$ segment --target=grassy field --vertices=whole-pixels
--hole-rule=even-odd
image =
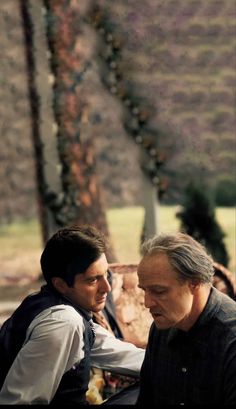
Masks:
[[[36,220],[16,223],[6,226],[0,226],[0,246],[1,250],[0,277],[13,276],[17,274],[26,275],[31,274],[36,275],[40,270],[39,263],[39,259],[42,248],[39,224]],[[124,208],[114,209],[109,210],[107,216],[112,240],[118,260],[125,263],[137,262],[140,258],[139,251],[140,236],[142,228],[144,214],[142,207],[128,207]],[[218,208],[216,211],[216,216],[226,235],[225,239],[225,243],[230,256],[229,270],[236,272],[236,256],[235,252],[236,246],[236,237],[235,228],[236,224],[234,208]],[[177,206],[161,206],[159,210],[159,231],[179,231],[179,221],[175,216],[177,210]]]
[[[118,258],[120,262],[137,262],[140,258],[139,253],[140,235],[144,216],[143,207],[126,207],[128,208],[116,209],[112,209],[108,211],[108,221],[112,240]],[[236,272],[236,213],[234,208],[216,208],[216,217],[222,228],[225,233],[225,244],[230,257],[230,263],[228,267],[232,272]],[[179,206],[160,206],[159,213],[159,232],[165,232],[170,231],[174,232],[179,231],[180,222],[175,216]]]

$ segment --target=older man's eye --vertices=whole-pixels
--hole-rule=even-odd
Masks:
[[[166,293],[166,290],[158,290],[155,292],[157,295],[161,295]]]

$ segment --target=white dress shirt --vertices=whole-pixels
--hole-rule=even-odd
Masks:
[[[64,373],[71,369],[74,365],[79,363],[84,356],[84,346],[83,337],[84,325],[82,316],[71,306],[62,304],[51,307],[38,314],[31,323],[27,331],[25,341],[10,369],[0,392],[0,404],[49,404],[55,394]],[[109,371],[132,376],[139,376],[139,374],[145,351],[131,344],[118,339],[105,329],[98,324],[94,324],[96,333],[95,341],[91,351],[91,366],[101,368]]]

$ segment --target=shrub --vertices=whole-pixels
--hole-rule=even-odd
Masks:
[[[228,266],[229,258],[223,239],[225,235],[216,219],[214,205],[212,198],[204,185],[195,182],[188,185],[185,191],[183,202],[182,210],[180,210],[176,216],[181,219],[181,230],[184,231],[203,244],[207,248],[213,259],[227,267]]]
[[[232,179],[230,177],[219,180],[218,182],[215,189],[215,199],[216,205],[221,206],[235,206],[236,204],[236,178]]]

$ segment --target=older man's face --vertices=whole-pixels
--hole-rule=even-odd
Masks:
[[[166,254],[162,253],[159,253],[151,256],[145,256],[141,261],[138,267],[139,287],[143,289],[145,293],[145,305],[149,310],[158,328],[163,329],[174,327],[184,330],[188,330],[193,312],[194,304],[194,297],[192,284],[187,281],[182,283],[178,278],[177,272],[173,268],[170,263]]]

